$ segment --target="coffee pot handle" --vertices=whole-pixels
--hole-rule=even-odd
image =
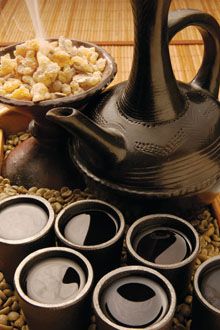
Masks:
[[[181,9],[176,11],[170,12],[168,20],[168,25],[169,41],[173,38],[176,33],[189,26],[193,26],[198,27],[203,39],[204,45],[204,53],[203,60],[198,72],[195,77],[192,81],[191,84],[196,87],[202,88],[207,90],[211,93],[218,99],[219,86],[220,80],[220,27],[217,21],[210,15],[197,10],[185,9]]]

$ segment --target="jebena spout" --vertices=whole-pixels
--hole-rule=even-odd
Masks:
[[[50,120],[60,125],[66,130],[73,135],[84,141],[88,147],[92,148],[93,152],[101,155],[107,161],[111,164],[121,162],[125,158],[126,154],[125,142],[122,136],[114,131],[113,129],[105,129],[96,124],[81,112],[75,109],[71,108],[63,107],[55,108],[47,112],[46,117]]]

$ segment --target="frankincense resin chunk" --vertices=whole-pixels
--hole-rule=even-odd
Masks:
[[[48,42],[50,41],[40,41],[36,39],[29,40],[22,44],[16,46],[13,58],[9,53],[0,57],[0,95],[9,98],[37,102],[67,96],[75,95],[83,92],[97,85],[102,79],[106,64],[106,59],[101,58],[94,47],[87,48],[83,46],[77,47],[72,44],[72,41],[61,36],[58,41]]]

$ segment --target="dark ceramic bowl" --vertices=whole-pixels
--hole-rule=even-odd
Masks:
[[[141,266],[128,266],[119,268],[109,273],[102,277],[96,286],[93,295],[93,305],[96,317],[97,325],[97,330],[127,330],[131,329],[136,330],[146,329],[151,330],[171,330],[172,326],[172,321],[176,306],[176,296],[174,288],[166,278],[158,272],[150,268]],[[167,296],[168,302],[166,313],[156,322],[154,321],[150,324],[146,326],[134,326],[119,325],[119,323],[108,315],[103,307],[103,299],[105,292],[109,289],[114,292],[114,290],[110,287],[119,281],[130,277],[133,281],[135,277],[140,278],[144,278],[155,282],[163,289]],[[144,291],[147,287],[142,286],[142,291],[131,289],[135,282],[130,281],[127,287],[125,301],[120,291],[123,286],[119,287],[116,292],[117,293],[114,298],[116,309],[120,311],[122,318],[125,323],[128,316],[129,315],[122,311],[123,302],[127,302],[131,304],[129,309],[133,315],[138,315],[142,318],[146,311],[141,313],[139,309],[144,301]],[[157,308],[150,298],[149,301],[145,301],[149,309],[152,313],[153,308]],[[117,295],[121,296],[122,306],[117,299]],[[141,293],[141,299],[135,299],[139,296],[138,292]],[[161,307],[160,313],[163,314],[163,308]],[[129,295],[133,296],[133,300],[129,298]],[[149,286],[148,289],[152,290]]]
[[[98,53],[100,57],[106,59],[107,63],[105,69],[103,73],[103,78],[100,83],[84,92],[74,96],[68,96],[55,99],[51,100],[47,100],[39,102],[26,101],[13,99],[0,96],[0,102],[13,106],[20,108],[25,108],[25,111],[29,111],[32,115],[37,117],[42,115],[42,113],[44,117],[48,109],[59,106],[71,105],[75,107],[79,107],[84,105],[91,97],[96,95],[108,86],[114,78],[116,74],[117,70],[117,66],[114,60],[111,55],[102,48],[92,43],[76,40],[72,39],[73,46],[78,46],[90,47],[94,47]],[[11,46],[5,48],[0,51],[0,56],[10,53],[12,56],[16,46],[21,43],[18,43]],[[47,41],[56,41],[57,39],[52,38]],[[43,111],[39,114],[39,108]]]
[[[53,209],[49,202],[45,199],[39,196],[27,195],[15,195],[17,196],[12,196],[5,199],[0,202],[0,213],[5,210],[16,205],[24,203],[28,205],[37,206],[46,213],[47,217],[47,223],[41,230],[34,234],[28,237],[20,239],[16,239],[6,238],[0,237],[0,248],[1,252],[0,257],[0,268],[9,283],[13,283],[13,279],[15,271],[18,265],[26,256],[35,251],[46,247],[55,245],[55,241],[53,228],[54,224],[54,217],[55,217]],[[16,221],[16,217],[13,217],[13,220]],[[22,214],[22,217],[28,216],[23,214]],[[18,217],[21,218],[20,214]],[[10,229],[13,231],[13,228]]]
[[[91,299],[91,292],[93,280],[93,272],[92,267],[88,260],[80,253],[71,249],[65,248],[52,247],[50,248],[41,249],[30,254],[20,263],[15,272],[14,281],[15,288],[22,308],[25,314],[30,329],[35,330],[46,330],[50,329],[57,330],[71,330],[75,329],[84,330],[88,329]],[[37,301],[29,297],[27,293],[26,283],[28,274],[33,267],[49,258],[55,258],[68,259],[80,267],[85,277],[85,282],[76,296],[71,298],[68,300],[58,303],[50,304]],[[56,280],[56,275],[53,273],[52,284],[54,280],[59,286],[59,281]],[[59,289],[56,294],[60,294]]]
[[[199,238],[198,234],[191,224],[183,219],[170,214],[152,214],[141,218],[134,222],[127,232],[126,240],[126,244],[128,252],[128,263],[134,265],[138,264],[152,268],[158,271],[168,279],[174,287],[177,293],[178,303],[182,300],[190,282],[192,275],[194,264],[199,251]],[[183,260],[178,260],[177,256],[173,259],[176,261],[168,261],[167,263],[155,262],[145,259],[142,255],[137,252],[137,246],[139,237],[144,237],[145,233],[154,230],[159,230],[162,228],[169,228],[168,230],[173,230],[177,232],[189,242],[191,250]],[[175,252],[175,257],[178,251],[174,250],[180,246],[175,248],[175,239],[171,239],[167,246],[163,243],[170,240],[167,236],[166,240],[162,240],[158,243],[156,253],[158,250],[158,255],[170,248]],[[152,243],[151,252],[155,247],[153,243]]]
[[[119,267],[123,242],[125,227],[124,217],[120,211],[111,205],[100,200],[86,200],[73,203],[67,206],[57,215],[55,223],[55,231],[58,241],[58,245],[69,247],[82,253],[90,262],[93,267],[95,279],[96,281],[104,275],[115,268]],[[90,210],[95,211],[101,211],[103,215],[105,214],[109,215],[109,222],[115,221],[115,232],[111,238],[101,243],[90,245],[86,245],[74,243],[67,239],[64,234],[64,229],[70,219],[79,214],[87,213]],[[104,228],[100,220],[99,228],[96,227],[96,236],[98,240],[103,234]],[[94,220],[93,216],[90,221]]]

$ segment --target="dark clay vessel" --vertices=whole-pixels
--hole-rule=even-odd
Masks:
[[[172,284],[176,292],[178,303],[185,298],[185,293],[187,290],[192,277],[192,273],[196,258],[199,252],[199,238],[198,234],[191,224],[186,222],[184,219],[168,214],[155,214],[146,216],[145,216],[135,221],[128,231],[126,237],[126,244],[128,252],[128,264],[134,265],[138,264],[152,268],[158,271],[166,277]],[[183,259],[176,260],[174,262],[167,258],[167,263],[159,262],[152,261],[145,258],[137,251],[136,244],[138,235],[142,235],[148,231],[159,230],[162,228],[172,230],[176,230],[183,235],[189,243],[189,254]],[[154,251],[158,253],[165,247],[164,242],[166,242],[169,247],[168,249],[173,247],[173,252],[176,258],[181,249],[181,245],[174,247],[175,238],[169,239],[169,234],[159,242],[163,242],[160,246],[156,240],[151,243],[152,245],[150,249],[145,246],[146,250]],[[164,237],[159,234],[155,234],[154,238],[159,236],[160,238]],[[169,254],[163,253],[167,256]]]
[[[29,254],[26,258],[21,261],[16,270],[14,278],[14,284],[17,296],[28,323],[30,330],[46,330],[50,329],[57,330],[88,330],[90,314],[89,312],[91,303],[91,292],[93,284],[93,270],[91,265],[87,259],[79,252],[66,248],[50,247],[52,248],[44,248]],[[37,301],[28,295],[27,290],[27,277],[32,268],[41,262],[42,262],[52,258],[59,258],[69,260],[73,262],[81,268],[81,272],[85,277],[85,282],[82,288],[75,297],[70,297],[70,299],[59,303],[49,303]],[[53,285],[57,285],[57,295],[59,296],[60,292],[59,287],[59,283],[55,274],[52,274],[49,286],[43,284],[43,292],[50,289],[51,283],[56,283]],[[42,287],[43,282],[39,280],[40,287]]]
[[[70,153],[72,158],[84,175],[90,188],[103,198],[111,199],[111,196],[121,195],[119,202],[130,197],[133,201],[143,199],[151,199],[170,200],[171,197],[177,201],[194,197],[208,203],[219,190],[220,162],[220,109],[217,97],[219,86],[220,56],[220,28],[216,20],[209,15],[195,10],[181,10],[171,13],[167,22],[169,6],[172,0],[131,0],[134,18],[135,36],[134,57],[129,80],[119,84],[108,90],[87,106],[82,112],[69,108],[59,108],[51,110],[47,113],[48,118],[61,125],[78,138],[70,143]],[[191,83],[187,84],[176,81],[172,70],[168,48],[169,40],[180,30],[190,25],[197,26],[201,32],[204,42],[204,58],[199,71]]]

